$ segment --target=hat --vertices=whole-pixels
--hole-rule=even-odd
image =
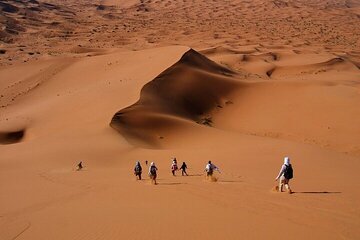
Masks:
[[[286,165],[290,165],[290,158],[286,156],[285,158],[284,156],[284,164]]]

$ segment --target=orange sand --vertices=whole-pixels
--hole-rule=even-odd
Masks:
[[[360,47],[360,4],[356,1],[246,1],[242,0],[220,1],[158,1],[154,0],[102,1],[25,1],[0,1],[0,50],[4,50],[0,59],[0,240],[21,239],[297,239],[360,239],[360,188],[359,184],[360,154]],[[296,177],[290,182],[294,194],[272,192],[284,156],[290,156]],[[171,176],[171,160],[174,156],[188,164],[189,177]],[[155,161],[159,169],[158,185],[150,185],[144,160]],[[203,173],[207,160],[212,160],[222,171],[216,174],[217,181],[207,181]],[[144,180],[136,181],[132,171],[136,160],[142,163]],[[76,163],[83,160],[84,170],[76,171]]]

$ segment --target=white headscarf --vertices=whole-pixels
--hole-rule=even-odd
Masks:
[[[290,165],[290,158],[289,157],[285,157],[284,160],[284,164],[288,166]]]
[[[150,166],[155,166],[155,163],[153,162],[151,162]]]

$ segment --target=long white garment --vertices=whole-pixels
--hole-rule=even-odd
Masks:
[[[219,168],[215,166],[215,165],[211,163],[212,164],[208,163],[205,168],[206,171],[212,170],[212,171],[216,170],[219,171]]]

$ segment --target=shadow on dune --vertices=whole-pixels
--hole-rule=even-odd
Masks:
[[[140,99],[134,104],[116,113],[111,120],[110,126],[126,137],[129,142],[136,146],[155,148],[161,147],[162,143],[168,139],[169,131],[180,128],[184,129],[192,124],[212,125],[212,120],[209,114],[212,110],[225,106],[228,101],[227,96],[235,90],[236,90],[240,83],[233,78],[234,72],[210,60],[196,51],[191,49],[183,55],[179,61],[167,69],[150,82],[143,86],[140,95]]]
[[[196,177],[205,176],[202,174],[188,174],[187,178],[188,177]],[[184,177],[186,177],[185,175]]]
[[[218,180],[219,183],[240,183],[244,181],[236,180]]]
[[[157,185],[182,185],[187,183],[173,182],[175,183],[157,183]]]
[[[293,194],[340,194],[343,192],[336,192],[320,191],[304,191],[302,192],[293,192]]]
[[[6,132],[0,132],[0,144],[10,144],[19,143],[23,138],[25,134],[25,130],[18,130],[20,131]]]

